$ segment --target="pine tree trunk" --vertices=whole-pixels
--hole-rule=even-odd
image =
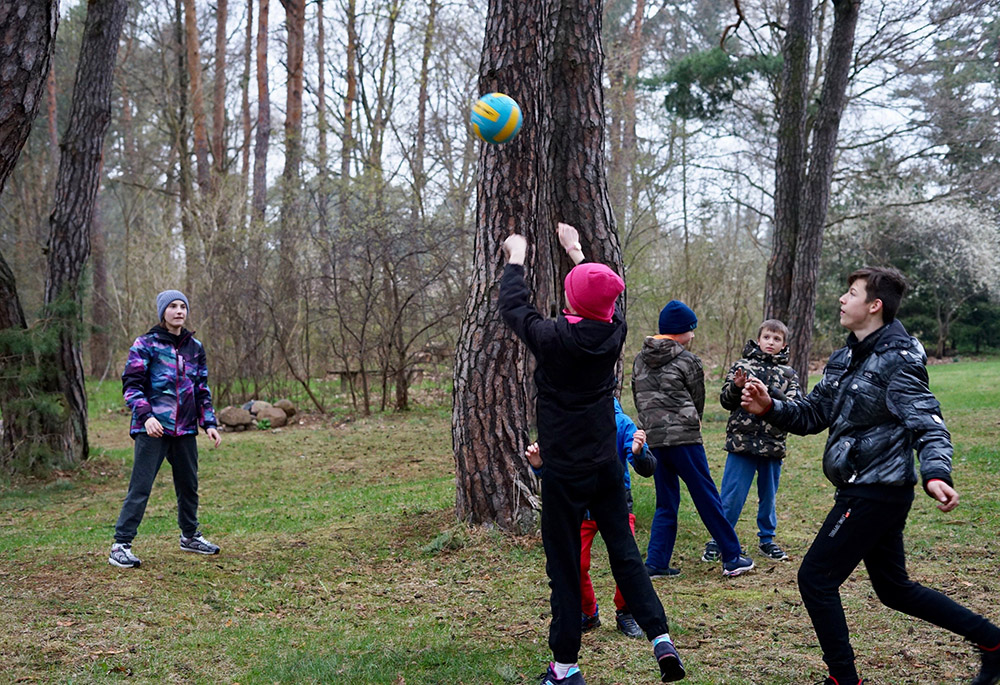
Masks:
[[[92,247],[92,274],[93,282],[92,305],[92,320],[94,329],[90,339],[90,376],[96,378],[102,378],[108,373],[112,361],[110,335],[112,313],[108,298],[107,283],[107,269],[105,228],[99,201],[95,206],[90,228]]]
[[[197,182],[203,198],[208,197],[210,186],[209,147],[205,111],[201,60],[200,55],[200,38],[198,32],[196,10],[194,0],[183,0],[184,10],[185,44],[193,131],[194,150],[197,166]]]
[[[846,99],[846,93],[854,51],[854,41],[860,2],[856,0],[834,0],[834,25],[832,30],[820,101],[811,137],[810,162],[804,195],[805,201],[801,209],[802,221],[796,246],[792,278],[792,288],[788,318],[790,355],[791,363],[798,373],[804,388],[808,388],[808,366],[810,357],[817,291],[818,273],[835,159],[839,127]]]
[[[490,1],[479,83],[481,92],[504,91],[520,103],[525,120],[518,138],[502,147],[482,146],[479,166],[477,227],[471,288],[456,353],[453,430],[457,480],[456,511],[460,518],[475,523],[491,523],[509,531],[532,530],[536,518],[528,495],[531,479],[523,454],[534,417],[531,371],[533,366],[528,350],[500,320],[497,304],[497,285],[504,266],[499,247],[512,230],[524,234],[530,246],[526,271],[536,307],[546,316],[561,305],[562,278],[571,266],[554,237],[556,221],[576,222],[587,256],[621,269],[621,258],[609,203],[603,156],[604,116],[602,87],[601,4],[577,0],[565,0],[561,6],[540,0],[516,4]],[[554,131],[554,121],[573,121],[577,124]]]
[[[270,106],[267,57],[268,51],[268,40],[269,0],[259,0],[259,7],[256,52],[256,78],[258,93],[258,112],[255,138],[252,205],[254,221],[263,224],[265,216],[267,187],[267,158],[271,125],[270,124]]]
[[[51,215],[45,302],[49,316],[60,324],[60,344],[56,359],[42,364],[44,392],[61,391],[65,403],[62,424],[50,426],[48,442],[67,466],[88,458],[87,407],[79,332],[82,322],[82,299],[80,277],[90,253],[90,227],[99,186],[105,136],[111,120],[111,93],[116,57],[127,8],[127,0],[90,0],[77,69],[68,126],[61,145],[62,152],[53,210]]]
[[[214,61],[213,106],[213,131],[211,143],[213,160],[213,187],[217,189],[218,185],[227,166],[226,159],[225,133],[226,105],[225,101],[226,89],[226,25],[228,17],[228,0],[217,0],[216,7],[216,27]]]
[[[282,203],[280,216],[278,256],[279,260],[277,298],[281,310],[279,318],[282,324],[278,334],[286,337],[294,321],[298,302],[298,279],[295,260],[301,214],[302,121],[303,111],[305,0],[280,0],[286,12],[287,44],[286,108],[284,129],[285,135],[285,163],[282,176]]]
[[[771,256],[768,264],[765,286],[765,317],[788,321],[793,282],[793,269],[801,223],[802,202],[805,192],[807,91],[809,74],[809,54],[812,36],[811,0],[789,0],[789,17],[782,49],[784,60],[778,106],[778,126],[775,177],[774,224]]]

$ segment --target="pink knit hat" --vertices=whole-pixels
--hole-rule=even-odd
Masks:
[[[622,278],[606,265],[589,262],[575,266],[565,277],[564,285],[568,302],[578,315],[584,318],[606,322],[610,322],[615,310],[615,299],[626,289]]]

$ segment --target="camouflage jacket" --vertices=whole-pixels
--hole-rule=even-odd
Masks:
[[[704,371],[699,358],[671,338],[647,337],[633,365],[632,390],[638,414],[638,426],[647,432],[647,442],[652,448],[702,443],[700,426],[705,404]]]
[[[740,405],[742,391],[732,382],[736,371],[741,368],[767,385],[770,395],[777,400],[794,399],[801,394],[797,375],[794,369],[788,365],[788,348],[771,355],[763,352],[755,340],[748,340],[743,351],[743,357],[734,364],[727,374],[720,395],[721,405],[731,412],[727,425],[725,445],[727,452],[780,459],[785,456],[785,432],[742,409]]]

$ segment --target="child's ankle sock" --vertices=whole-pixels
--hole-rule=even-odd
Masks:
[[[559,662],[552,662],[551,667],[554,675],[560,680],[568,677],[579,671],[577,663],[568,664]]]
[[[668,633],[664,633],[652,639],[652,644],[654,648],[661,642],[665,641],[673,643]]]

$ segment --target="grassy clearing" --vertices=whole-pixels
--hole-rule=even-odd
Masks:
[[[449,410],[439,407],[361,420],[317,419],[277,432],[230,433],[217,451],[201,443],[201,517],[205,533],[224,547],[220,557],[197,557],[178,550],[175,505],[169,473],[160,474],[135,545],[144,567],[130,572],[108,566],[105,559],[131,465],[131,445],[116,394],[105,387],[92,398],[94,457],[80,471],[0,491],[0,647],[5,681],[84,683],[130,677],[135,682],[256,683],[532,683],[547,658],[548,595],[540,540],[463,527],[455,522]],[[792,563],[759,562],[755,574],[726,581],[715,566],[697,561],[707,535],[685,494],[675,561],[683,575],[655,581],[693,683],[804,683],[822,678],[824,665],[796,588],[795,572],[834,494],[818,467],[823,437],[791,440],[779,497],[779,539],[792,556]],[[1000,361],[933,366],[930,374],[956,442],[956,483],[963,497],[959,510],[944,516],[927,497],[918,497],[906,532],[912,576],[995,618],[1000,497],[994,485],[1000,457],[995,438],[1000,419]],[[862,672],[874,683],[966,683],[976,666],[968,646],[952,635],[881,607],[860,569],[842,591]],[[594,579],[606,624],[584,638],[581,662],[589,683],[651,683],[657,674],[647,643],[622,638],[613,628],[612,582],[599,540],[595,545]],[[645,547],[654,501],[652,481],[636,477],[634,489],[640,547]],[[712,410],[706,419],[706,442],[716,478],[722,478],[724,413]],[[745,545],[755,543],[750,507],[738,530]]]

